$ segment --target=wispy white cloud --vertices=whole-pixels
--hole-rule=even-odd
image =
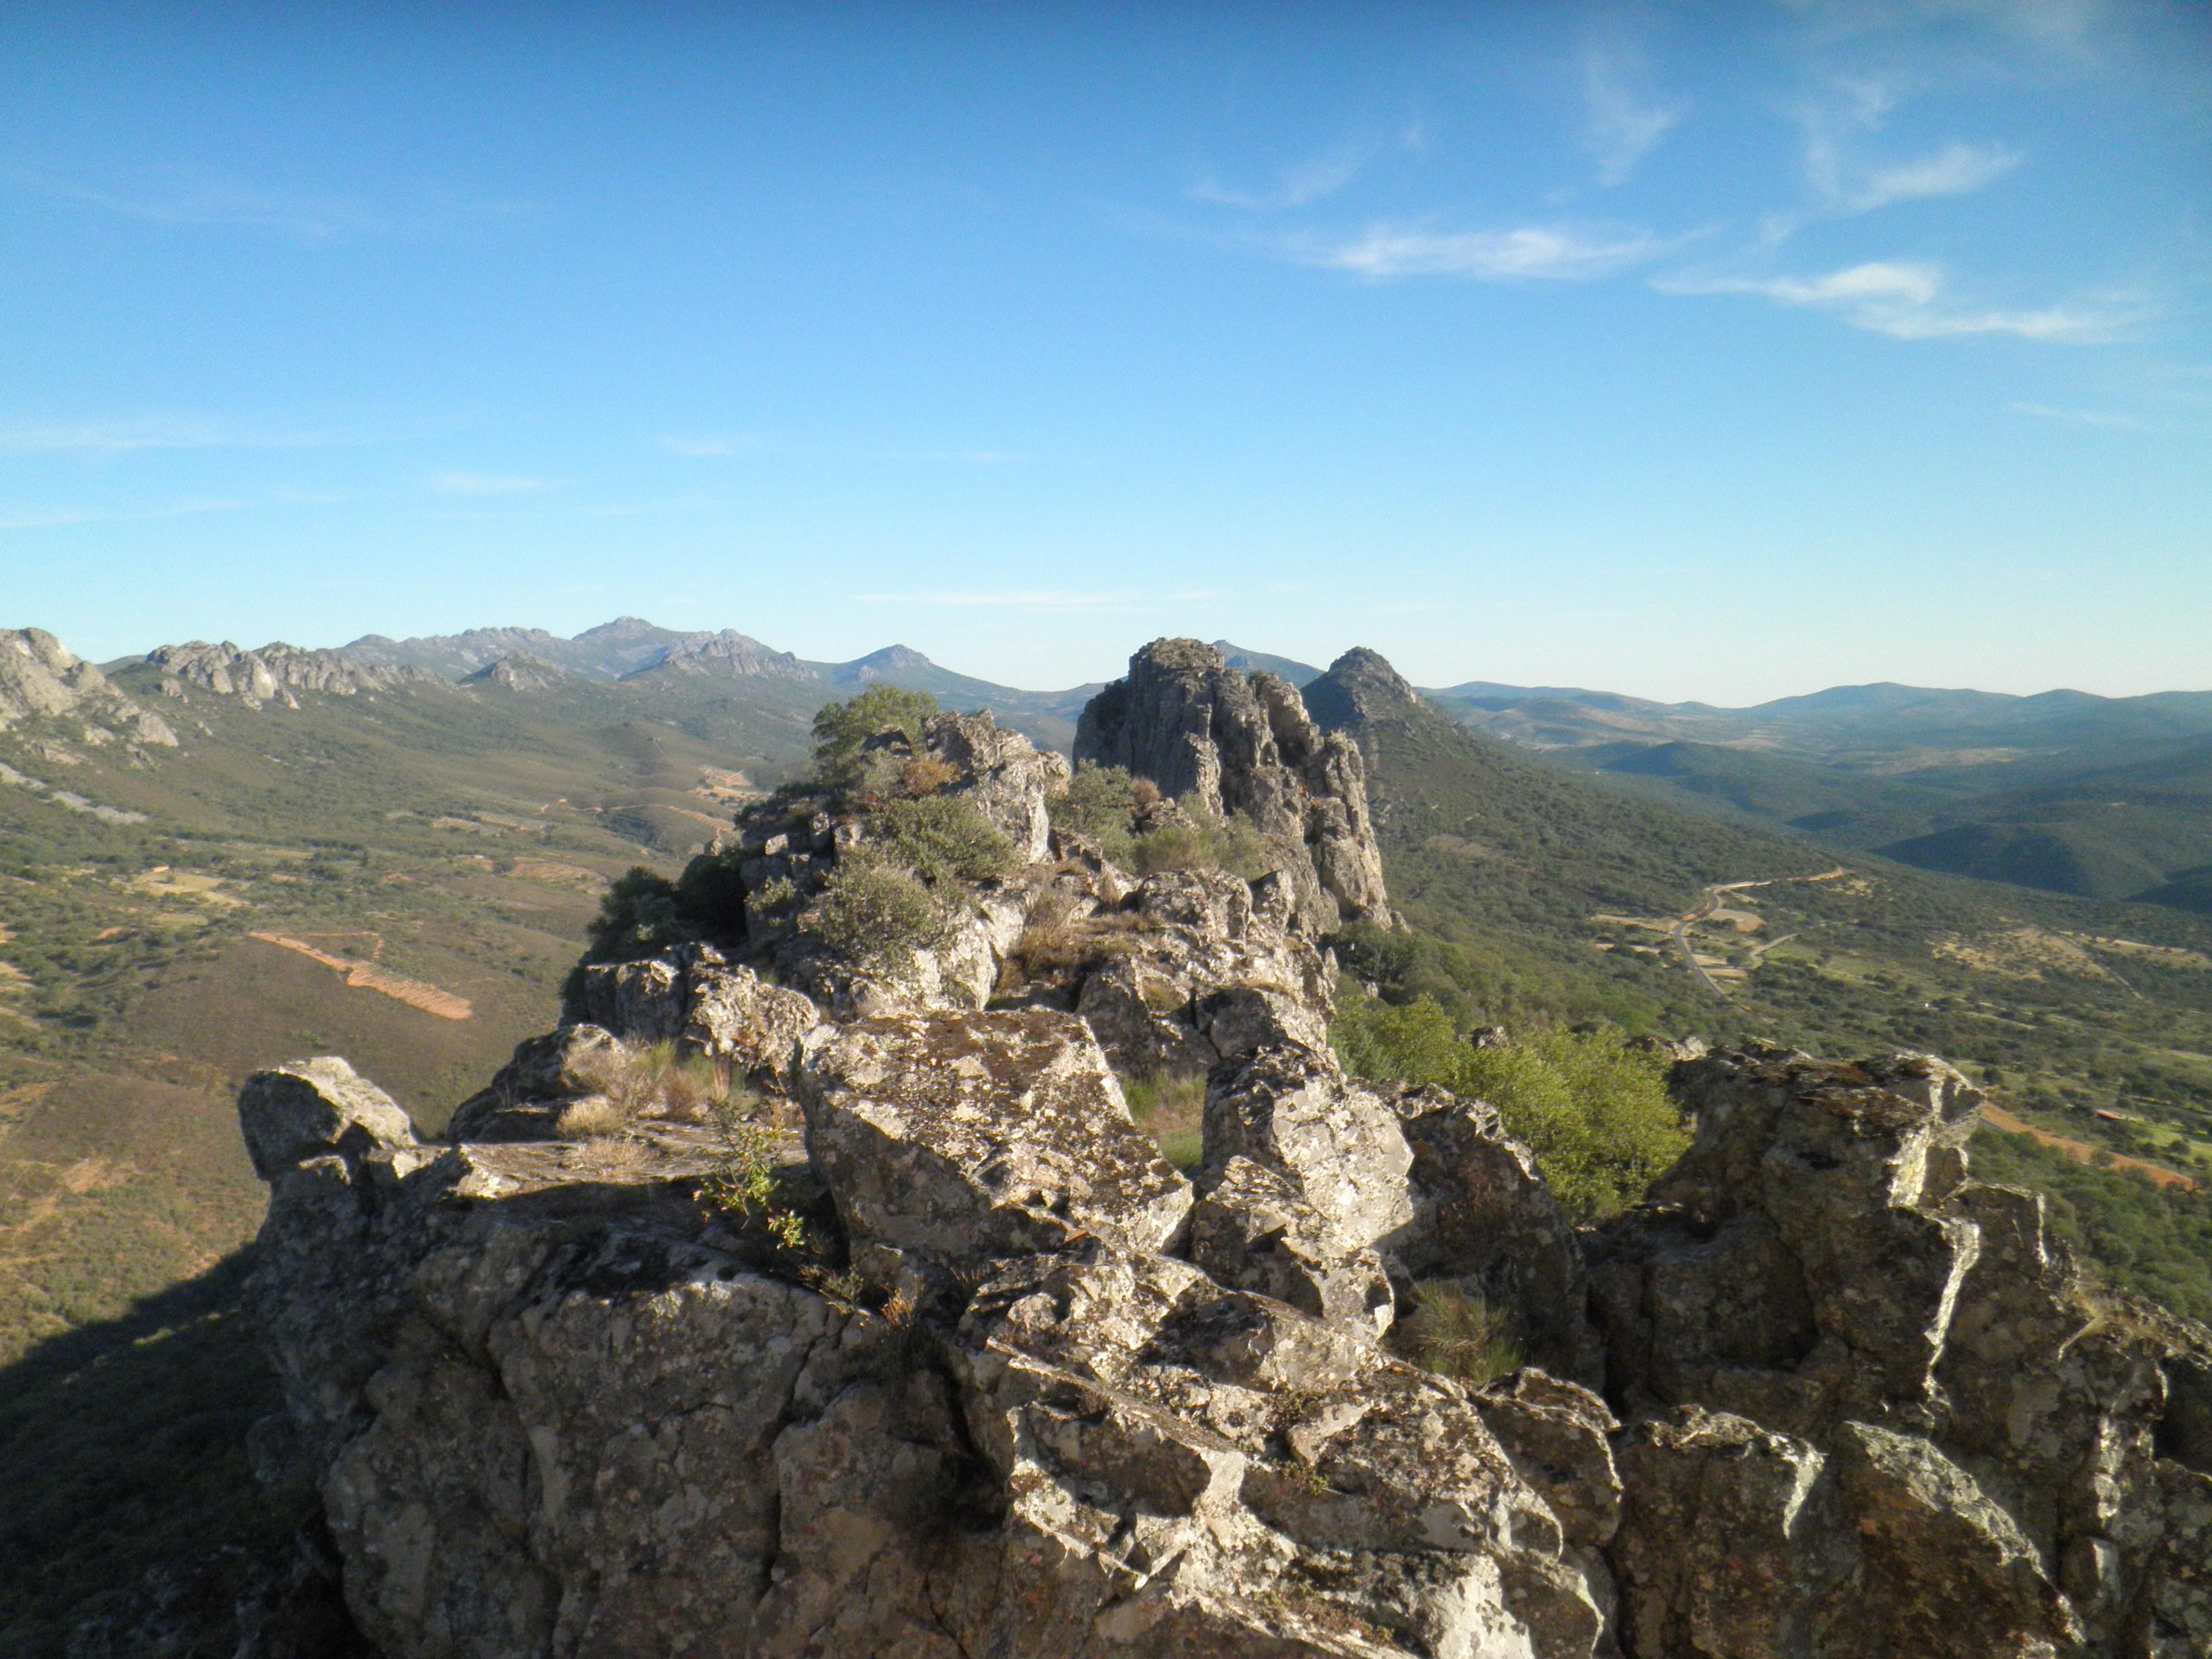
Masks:
[[[1839,145],[1831,137],[1814,134],[1807,142],[1807,173],[1825,216],[1863,215],[1899,203],[1960,196],[1981,189],[2021,165],[2022,154],[1999,143],[1977,144],[1955,141],[1925,156],[1884,166],[1854,170],[1845,161]]]
[[[462,471],[446,471],[434,476],[429,487],[438,494],[476,497],[536,493],[553,486],[558,481],[530,476],[495,474]]]
[[[2119,412],[2063,407],[2031,402],[2015,402],[2008,406],[2010,412],[2036,418],[2104,429],[2139,431],[2148,429],[2146,422],[2135,416]]]
[[[1562,225],[1516,227],[1510,229],[1454,232],[1434,229],[1429,224],[1381,222],[1350,235],[1331,237],[1316,234],[1288,239],[1277,246],[1281,255],[1298,264],[1346,272],[1377,281],[1431,275],[1492,282],[1584,280],[1601,276],[1660,257],[1677,245],[1640,229]]]
[[[1679,295],[1740,295],[1762,297],[1779,304],[1833,313],[1854,326],[1906,341],[2001,335],[2051,343],[2098,343],[2118,338],[2137,315],[2119,305],[2059,305],[2027,310],[1963,304],[1951,296],[1946,273],[1935,264],[1876,261],[1860,264],[1824,276],[1758,277],[1680,273],[1656,277],[1651,285],[1661,292]]]
[[[150,172],[123,185],[98,185],[36,169],[9,169],[0,179],[37,194],[147,223],[177,227],[228,226],[264,230],[310,242],[420,234],[465,221],[524,219],[538,216],[541,209],[524,202],[470,198],[434,191],[406,208],[397,208],[344,196],[258,185],[198,167],[168,167]]]
[[[1223,185],[1212,178],[1203,179],[1188,186],[1186,194],[1194,200],[1255,212],[1283,210],[1308,205],[1336,194],[1351,183],[1374,157],[1376,150],[1373,145],[1345,145],[1280,172],[1271,189],[1244,191]]]
[[[1622,184],[1686,113],[1686,104],[1663,104],[1638,94],[1629,87],[1630,67],[1620,53],[1593,50],[1584,58],[1585,146],[1597,163],[1600,183],[1610,187]]]
[[[398,434],[386,431],[260,426],[220,420],[166,418],[145,418],[53,424],[0,427],[0,453],[49,453],[118,454],[148,451],[215,449],[299,449],[354,446],[389,441]]]
[[[144,509],[122,509],[75,507],[22,509],[13,513],[0,512],[0,532],[21,532],[85,525],[154,521],[195,515],[245,510],[256,504],[245,500],[194,500]]]
[[[737,433],[733,434],[666,436],[661,440],[662,447],[670,453],[681,457],[696,459],[725,458],[755,453],[763,448],[763,441],[757,434]]]

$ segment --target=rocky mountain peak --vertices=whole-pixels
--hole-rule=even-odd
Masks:
[[[525,691],[546,689],[570,678],[565,671],[539,658],[522,653],[503,655],[491,663],[464,677],[463,684],[492,684],[511,690]]]
[[[1304,699],[1316,720],[1327,730],[1356,732],[1369,721],[1388,713],[1400,712],[1420,705],[1419,695],[1382,654],[1366,647],[1355,647],[1341,654],[1320,678],[1306,685]]]
[[[1267,838],[1292,853],[1290,868],[1297,915],[1316,933],[1358,921],[1389,927],[1390,914],[1358,750],[1348,739],[1318,729],[1297,688],[1274,674],[1238,672],[1216,647],[1188,638],[1155,640],[1131,658],[1128,676],[1105,687],[1086,707],[1079,723],[1074,751],[1078,762],[1121,767],[1208,816],[1247,815]]]
[[[167,724],[113,685],[97,666],[76,656],[58,638],[41,629],[0,629],[0,732],[30,720],[68,720],[76,727],[70,735],[96,746],[112,740],[119,733],[139,744],[161,747],[176,747],[177,738]]]
[[[769,677],[809,679],[817,678],[812,670],[790,653],[777,651],[747,635],[726,629],[717,633],[698,636],[672,645],[636,674],[668,672],[716,674],[738,678]]]

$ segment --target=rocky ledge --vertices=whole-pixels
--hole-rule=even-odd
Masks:
[[[993,1659],[1870,1656],[2169,1656],[2212,1654],[2212,1334],[2085,1279],[2047,1236],[2034,1194],[1972,1181],[1965,1146],[1979,1097],[1947,1066],[1917,1055],[1838,1066],[1781,1052],[1703,1055],[1674,1070],[1695,1144],[1640,1208],[1595,1231],[1574,1227],[1483,1103],[1348,1078],[1327,1047],[1328,966],[1299,922],[1295,872],[1124,872],[1049,822],[1066,768],[984,721],[950,715],[884,741],[912,775],[988,818],[1015,854],[990,876],[933,884],[943,927],[900,961],[832,951],[805,918],[888,832],[867,805],[786,799],[753,809],[699,882],[734,878],[726,927],[585,970],[562,1028],[532,1042],[436,1141],[339,1060],[261,1073],[240,1101],[246,1142],[271,1193],[257,1273],[288,1410],[256,1436],[267,1475],[318,1491],[353,1620],[388,1656],[702,1655]],[[1395,1346],[1405,1316],[1439,1283],[1478,1286],[1517,1323],[1534,1364],[1479,1387],[1417,1369]],[[1173,1167],[1128,1109],[1132,1080],[1202,1066],[1206,1078],[1197,1156]]]

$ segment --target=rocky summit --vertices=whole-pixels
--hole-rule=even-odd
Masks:
[[[755,804],[679,883],[634,892],[574,981],[568,1011],[432,1139],[343,1060],[308,1060],[257,1074],[239,1102],[247,1146],[270,1192],[257,1297],[287,1404],[254,1437],[264,1477],[319,1494],[324,1587],[385,1656],[718,1655],[902,1659],[1530,1659],[2212,1654],[2212,1334],[2087,1280],[2046,1231],[2037,1196],[1973,1181],[1965,1146],[1979,1097],[1940,1060],[1906,1054],[1840,1066],[1778,1051],[1702,1054],[1674,1070],[1695,1143],[1641,1206],[1595,1229],[1570,1224],[1530,1158],[1482,1102],[1349,1077],[1328,1046],[1332,968],[1310,918],[1387,915],[1355,755],[1322,740],[1287,682],[1234,675],[1211,647],[1163,641],[1085,714],[1084,755],[1127,769],[1188,809],[1297,826],[1273,870],[1126,869],[1059,820],[1069,769],[982,717],[948,715],[867,736],[838,781]],[[1514,1318],[1532,1364],[1479,1385],[1418,1368],[1398,1338],[1438,1285],[1474,1284]],[[1174,1164],[1131,1113],[1131,1094],[1203,1072],[1199,1146]]]
[[[1306,848],[1306,860],[1292,868],[1295,910],[1319,932],[1355,921],[1388,927],[1391,920],[1358,750],[1349,738],[1318,728],[1297,689],[1277,675],[1231,669],[1220,649],[1190,639],[1155,641],[1131,659],[1128,676],[1107,686],[1084,710],[1074,747],[1077,762],[1123,767],[1212,815],[1243,814],[1267,834]]]

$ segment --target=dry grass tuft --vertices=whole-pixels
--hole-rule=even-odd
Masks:
[[[1123,1079],[1123,1091],[1136,1124],[1155,1141],[1166,1161],[1186,1172],[1198,1168],[1203,1155],[1203,1111],[1207,1083],[1204,1073],[1162,1073]]]
[[[1492,1306],[1480,1290],[1466,1280],[1438,1279],[1418,1285],[1419,1303],[1411,1316],[1401,1322],[1395,1334],[1396,1345],[1419,1364],[1433,1373],[1474,1383],[1489,1382],[1521,1369],[1524,1362],[1510,1311]]]

